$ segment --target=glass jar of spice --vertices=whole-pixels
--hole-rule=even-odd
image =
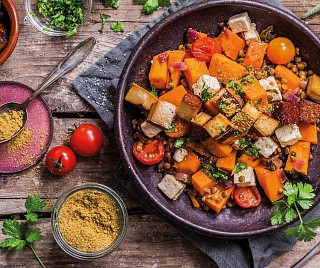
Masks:
[[[59,198],[53,209],[51,220],[51,225],[54,237],[59,246],[67,253],[73,257],[84,260],[89,259],[94,259],[102,257],[111,253],[118,248],[125,236],[128,220],[128,216],[126,208],[122,200],[116,192],[104,185],[96,183],[83,183],[72,188],[63,193]]]

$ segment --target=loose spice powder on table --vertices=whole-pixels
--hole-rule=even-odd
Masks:
[[[95,252],[100,251],[108,247],[116,238],[119,232],[120,226],[119,210],[115,202],[106,194],[97,190],[81,190],[68,197],[61,207],[58,218],[59,228],[62,235],[69,245],[80,251],[87,252]]]

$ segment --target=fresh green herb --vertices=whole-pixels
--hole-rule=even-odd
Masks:
[[[248,82],[250,83],[254,81],[256,79],[253,77],[246,77],[242,79],[240,83],[243,85],[244,84]]]
[[[252,147],[246,149],[246,151],[244,153],[249,156],[253,155],[254,156],[256,157],[254,158],[259,158],[259,154],[260,148],[259,148],[254,145],[252,145]]]
[[[234,91],[237,95],[242,96],[242,97],[246,95],[243,89],[241,88],[243,87],[238,86]]]
[[[281,224],[285,222],[289,223],[298,217],[301,223],[296,227],[288,228],[285,232],[286,237],[290,238],[295,237],[300,241],[310,242],[316,235],[316,233],[309,229],[314,229],[320,226],[320,218],[312,219],[306,222],[304,222],[301,216],[298,206],[305,210],[309,209],[313,205],[315,196],[314,191],[311,184],[300,182],[296,184],[292,184],[291,182],[286,182],[284,185],[284,194],[287,198],[286,197],[286,201],[282,199],[274,202],[276,209],[272,211],[271,224],[274,225]]]
[[[202,88],[201,97],[204,102],[206,102],[211,98],[212,94],[213,93],[208,90],[210,89],[209,86],[206,85],[206,83],[204,83]]]
[[[173,144],[174,147],[177,148],[181,148],[185,141],[186,141],[185,138],[179,138],[175,140]]]
[[[236,138],[237,137],[241,135],[241,132],[237,130],[233,132],[235,133],[233,134]]]
[[[240,139],[238,145],[239,149],[241,150],[245,148],[246,148],[252,144],[250,139],[246,138],[242,138],[244,139]]]
[[[63,31],[67,31],[70,32],[66,35],[66,39],[67,38],[73,35],[77,34],[77,30],[78,26],[83,24],[84,20],[84,16],[83,12],[84,8],[83,0],[75,0],[71,1],[67,0],[37,0],[36,3],[39,12],[44,18],[48,19],[51,26],[59,29]]]
[[[223,132],[227,131],[226,130],[225,126],[218,126],[218,129]]]
[[[228,181],[228,173],[225,171],[219,168],[215,165],[206,164],[202,164],[203,167],[209,172],[211,176],[215,178],[221,182],[225,182]]]
[[[171,5],[171,4],[170,0],[158,0],[159,6],[160,7],[170,7]],[[143,5],[148,1],[146,0],[133,0],[133,4],[142,5]]]
[[[108,18],[111,18],[111,16],[106,14],[100,13],[101,25],[101,29],[98,31],[101,33],[103,32],[106,21]]]
[[[117,32],[124,32],[124,26],[122,22],[118,21],[118,22],[111,23],[110,28],[112,31]]]
[[[158,96],[158,90],[154,87],[152,86],[151,88],[151,92],[149,92],[155,96]]]
[[[234,91],[237,95],[242,96],[242,97],[246,95],[242,87],[243,87],[244,84],[253,82],[255,78],[253,77],[246,77],[242,79],[241,80],[239,83],[234,82],[236,81],[232,79],[227,83],[227,87],[228,87]]]
[[[227,84],[227,87],[232,88],[235,86],[235,80],[231,79]]]
[[[258,105],[262,103],[262,98],[260,98],[256,101],[256,105]]]
[[[270,36],[272,35],[273,31],[273,26],[271,26],[273,25],[269,26],[261,32],[260,37],[261,40],[265,42],[270,40]]]
[[[40,264],[44,268],[46,267],[44,265],[34,249],[33,243],[38,242],[42,240],[41,232],[39,228],[34,228],[28,226],[28,221],[34,222],[38,222],[38,215],[34,212],[40,212],[46,204],[45,202],[41,201],[39,195],[32,195],[27,198],[25,205],[27,212],[26,216],[27,222],[19,222],[15,219],[4,219],[2,231],[5,235],[11,236],[11,238],[7,238],[0,244],[0,248],[7,248],[10,250],[20,250],[27,246],[29,247]]]
[[[247,164],[242,162],[240,162],[236,164],[232,171],[231,175],[233,175],[239,173],[246,168],[247,168]]]
[[[246,66],[246,71],[251,71],[253,68],[254,67],[253,64],[249,64],[251,65]]]
[[[315,15],[315,14],[320,12],[320,4],[318,4],[318,5],[314,7],[308,11],[304,14],[302,15],[301,19],[304,19],[302,20],[306,19],[311,16]]]
[[[158,0],[149,0],[144,4],[142,12],[147,15],[149,15],[153,13],[159,6],[159,4]]]
[[[117,9],[120,5],[120,0],[100,0],[101,3],[102,1],[103,6],[106,7],[111,7]]]
[[[173,120],[169,129],[166,130],[166,132],[175,132],[176,122],[177,121]]]
[[[226,100],[225,98],[221,98],[221,99],[219,103],[219,108],[222,110],[226,108],[227,107]]]

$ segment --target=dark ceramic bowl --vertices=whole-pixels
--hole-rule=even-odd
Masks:
[[[9,35],[8,42],[5,48],[1,51],[0,52],[0,65],[4,63],[9,56],[10,56],[14,49],[18,40],[19,32],[20,28],[19,27],[19,17],[15,6],[13,0],[1,0],[2,6],[1,10],[4,14],[4,19],[3,23],[6,28],[7,28],[8,34]]]
[[[206,213],[199,209],[193,209],[187,194],[182,194],[177,201],[169,201],[156,187],[162,175],[155,173],[155,167],[148,167],[139,163],[132,155],[132,146],[133,142],[131,120],[138,113],[132,106],[124,101],[124,97],[132,82],[148,88],[148,70],[152,56],[166,50],[175,49],[182,41],[186,31],[189,27],[197,29],[215,36],[219,33],[218,23],[227,21],[230,16],[246,11],[248,12],[253,22],[257,24],[258,32],[270,25],[274,25],[274,29],[278,36],[285,36],[291,39],[300,49],[302,57],[308,62],[309,66],[315,73],[320,74],[320,41],[305,24],[292,15],[285,12],[275,7],[264,4],[245,1],[207,1],[190,6],[172,14],[155,25],[140,41],[133,51],[124,68],[119,84],[119,92],[116,102],[116,118],[115,129],[122,158],[139,191],[143,193],[146,199],[164,215],[172,221],[182,226],[207,235],[228,238],[246,238],[258,235],[270,233],[286,225],[271,226],[270,221],[272,204],[262,192],[262,202],[258,207],[249,209],[231,208],[224,209],[221,213],[217,214],[212,211]],[[315,204],[319,203],[320,195],[320,176],[319,169],[320,149],[317,145],[313,151],[314,158],[310,163],[309,174],[316,193]]]

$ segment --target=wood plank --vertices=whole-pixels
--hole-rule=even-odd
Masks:
[[[182,267],[189,268],[193,267],[198,268],[217,267],[214,262],[206,255],[201,252],[173,228],[162,220],[153,215],[132,215],[128,217],[130,222],[125,239],[121,246],[114,252],[110,255],[96,260],[86,262],[74,259],[62,251],[56,243],[52,235],[49,219],[43,219],[36,226],[42,229],[44,240],[35,244],[35,249],[47,267],[139,267]],[[29,249],[16,252],[9,252],[0,248],[1,259],[0,257],[0,267],[25,267],[27,259],[27,268],[40,267]],[[2,234],[0,234],[0,242],[6,237]],[[2,223],[0,220],[0,227]]]

